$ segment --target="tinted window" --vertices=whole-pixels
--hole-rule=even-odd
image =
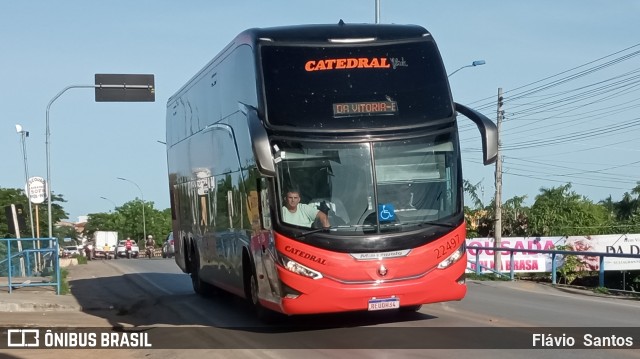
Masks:
[[[304,46],[292,46],[262,45],[261,50],[268,122],[274,125],[323,129],[332,128],[336,129],[403,126],[419,124],[427,120],[441,119],[452,116],[452,107],[446,76],[438,50],[432,41],[424,40],[418,42],[366,45]]]

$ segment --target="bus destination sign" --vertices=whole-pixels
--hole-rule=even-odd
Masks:
[[[393,114],[397,113],[397,103],[394,101],[378,101],[376,102],[366,102],[344,103],[339,103],[333,104],[333,113],[334,117],[348,116],[367,115]]]

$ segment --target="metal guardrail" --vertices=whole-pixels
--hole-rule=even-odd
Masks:
[[[0,283],[0,287],[7,287],[10,294],[15,287],[27,287],[50,286],[55,287],[57,295],[61,292],[61,281],[58,240],[55,238],[0,238],[0,244],[4,244],[5,250],[0,253],[0,277],[6,277],[8,282],[7,284]],[[14,282],[17,277],[29,279],[19,283]],[[49,275],[54,280],[47,280]],[[44,276],[45,273],[51,273],[47,276]],[[21,246],[23,250],[18,250]],[[20,272],[18,276],[16,272]]]
[[[557,284],[557,271],[558,267],[556,259],[557,255],[569,255],[584,256],[599,257],[599,287],[604,287],[604,276],[605,268],[604,257],[632,258],[640,259],[640,254],[635,254],[613,253],[580,251],[554,250],[547,250],[495,247],[473,246],[466,246],[467,250],[472,249],[476,249],[475,257],[475,261],[468,260],[468,263],[475,264],[475,273],[479,275],[482,274],[482,269],[488,270],[493,273],[503,276],[507,276],[503,272],[495,270],[486,266],[480,265],[479,256],[481,250],[508,251],[510,258],[510,263],[513,263],[514,253],[519,252],[535,253],[550,254],[552,266],[551,271],[553,284]],[[509,278],[514,281],[514,266],[510,266]]]

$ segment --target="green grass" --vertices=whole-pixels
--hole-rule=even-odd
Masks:
[[[611,294],[611,292],[607,289],[609,288],[603,287],[596,287],[598,288],[594,288],[593,291],[594,293],[605,294]]]
[[[483,274],[479,275],[475,273],[466,273],[466,278],[471,280],[488,281],[510,281],[510,278],[493,274]]]
[[[67,278],[69,273],[67,269],[65,268],[61,268],[60,271],[60,277],[61,275],[60,282],[60,293],[61,295],[65,295],[70,293],[70,289],[69,284]]]

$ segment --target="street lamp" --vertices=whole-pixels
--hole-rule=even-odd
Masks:
[[[148,239],[147,238],[146,231],[146,227],[145,208],[144,196],[142,191],[139,185],[133,181],[125,178],[119,177],[116,179],[121,180],[129,182],[135,185],[139,190],[141,194],[142,204],[143,227],[144,240]]]
[[[29,216],[30,220],[31,230],[31,237],[35,239],[34,232],[34,227],[32,205],[30,196],[29,185],[28,164],[27,160],[26,143],[26,139],[29,135],[28,131],[24,130],[22,126],[16,123],[15,127],[18,134],[20,134],[21,138],[22,152],[23,156],[25,179],[25,183],[27,187],[27,191],[26,195],[28,199]]]
[[[100,198],[108,201],[112,203],[114,207],[114,209],[118,207],[117,206],[116,203],[108,198],[104,197],[101,196]]]
[[[46,169],[47,175],[46,182],[46,186],[48,205],[48,228],[49,238],[53,238],[52,205],[53,200],[52,195],[51,171],[50,136],[49,114],[52,104],[69,89],[82,88],[95,88],[95,102],[103,102],[107,101],[112,102],[155,102],[155,94],[154,75],[122,74],[95,74],[95,84],[91,85],[71,85],[66,87],[50,100],[46,109],[46,128],[45,133],[46,155]]]
[[[448,77],[450,77],[457,72],[465,68],[469,67],[473,67],[483,65],[486,63],[485,60],[475,60],[477,61],[473,61],[472,64],[464,66],[461,67],[456,70],[448,75]]]

